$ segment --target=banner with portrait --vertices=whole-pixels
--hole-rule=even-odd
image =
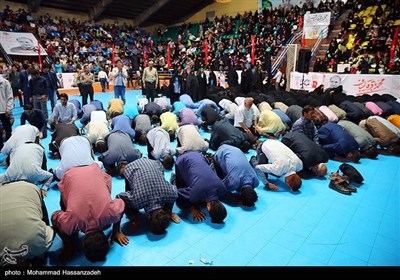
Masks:
[[[34,56],[38,56],[38,41],[32,33],[22,32],[12,32],[0,31],[0,43],[3,48],[8,55],[13,55]],[[47,55],[45,49],[40,45],[40,55],[43,56]]]
[[[331,12],[326,12],[322,13],[306,13],[304,16],[304,23],[303,34],[305,37],[305,39],[311,39],[326,38],[328,34],[328,28],[330,24],[331,14]]]
[[[344,92],[348,95],[361,96],[366,94],[370,95],[377,94],[381,95],[384,94],[389,94],[397,98],[400,98],[400,80],[398,75],[385,75],[363,74],[347,74],[325,73],[320,73],[310,72],[306,74],[296,72],[292,72],[291,75],[290,88],[294,90],[303,90],[312,91],[317,87],[322,84],[324,85],[325,89],[331,87],[336,87],[342,84]]]

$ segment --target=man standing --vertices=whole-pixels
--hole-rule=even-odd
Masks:
[[[154,100],[156,96],[156,91],[155,91],[158,85],[158,74],[157,69],[152,66],[154,66],[154,62],[153,61],[149,61],[148,67],[145,68],[143,72],[142,80],[143,84],[143,87],[145,91],[147,99],[151,102],[154,102]]]
[[[94,91],[93,86],[94,76],[90,71],[90,69],[88,65],[84,65],[84,70],[80,75],[80,88],[82,96],[82,106],[86,105],[87,103],[88,96],[90,97],[90,101],[93,101],[94,95]]]
[[[52,111],[53,111],[55,106],[56,106],[57,94],[58,84],[58,80],[56,74],[52,71],[50,70],[51,66],[48,64],[44,64],[43,67],[42,78],[43,76],[46,80],[46,86],[47,84],[46,91],[48,100],[50,100],[51,106]]]
[[[14,106],[12,89],[10,84],[9,81],[0,76],[0,119],[5,132],[6,132],[6,140],[8,140],[11,136],[12,128],[9,116],[11,115],[11,112]],[[3,137],[0,137],[0,151],[3,147]]]
[[[127,79],[128,75],[123,63],[121,59],[117,59],[117,67],[114,67],[112,71],[111,76],[113,80],[114,86],[114,97],[117,98],[121,98],[125,105],[126,103],[125,95],[126,89]]]

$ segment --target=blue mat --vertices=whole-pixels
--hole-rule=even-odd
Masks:
[[[299,193],[291,193],[284,183],[283,179],[271,177],[271,181],[277,184],[281,190],[277,192],[268,191],[261,184],[256,190],[259,197],[255,207],[246,209],[226,205],[228,215],[223,225],[214,225],[210,221],[194,222],[191,217],[175,206],[173,211],[181,217],[181,224],[171,223],[165,235],[157,236],[150,233],[145,224],[134,234],[130,233],[127,224],[128,220],[124,217],[121,224],[122,231],[130,238],[129,245],[122,247],[114,242],[105,262],[90,263],[83,255],[81,245],[77,244],[79,251],[67,266],[210,266],[200,260],[212,261],[212,266],[400,266],[400,217],[399,213],[400,161],[396,157],[379,155],[377,160],[363,159],[355,166],[365,178],[364,184],[352,196],[345,196],[328,188],[329,180],[312,179],[304,180]],[[47,265],[66,265],[59,262],[62,243],[58,235],[49,251],[47,261]],[[49,214],[59,209],[59,192],[54,182],[45,199]],[[124,180],[113,178],[112,197],[124,190]],[[113,98],[112,93],[97,93],[94,98],[102,101],[106,109],[109,100]],[[138,91],[128,91],[126,95],[127,105],[135,103]],[[14,128],[19,125],[22,108],[16,107],[13,111],[15,118]],[[335,161],[327,162],[328,172],[337,170],[340,163]],[[48,153],[49,136],[41,142]],[[48,168],[52,168],[58,162],[48,158]],[[136,145],[146,156],[147,148]],[[70,99],[82,100],[80,96],[70,96]],[[256,153],[252,150],[247,155],[248,159]],[[166,172],[165,176],[168,181],[172,172]],[[202,132],[203,137],[209,138],[210,134]],[[1,166],[0,173],[4,172],[5,168]],[[105,232],[110,234],[110,229]],[[77,125],[81,127],[78,120]]]

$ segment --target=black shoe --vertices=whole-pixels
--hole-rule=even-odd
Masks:
[[[347,188],[345,187],[346,185],[342,182],[343,183],[338,183],[332,180],[331,181],[329,185],[329,189],[330,188],[340,193],[348,195],[351,195],[351,191]]]
[[[343,187],[347,188],[350,192],[357,192],[357,188],[353,187],[354,186],[348,185],[347,184]]]

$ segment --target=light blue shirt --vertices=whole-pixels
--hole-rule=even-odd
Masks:
[[[80,166],[85,166],[90,165],[95,162],[102,168],[103,166],[102,162],[94,161],[92,154],[92,149],[91,144],[87,138],[82,136],[74,136],[66,138],[62,141],[59,150],[61,160],[60,164],[53,168],[53,172],[60,180],[65,171],[66,171],[70,168]]]
[[[18,146],[27,142],[34,142],[39,134],[39,130],[35,126],[29,125],[23,125],[16,127],[11,136],[4,145],[3,149],[1,150],[2,154],[6,157],[10,155]]]
[[[39,144],[33,143],[26,143],[21,145],[11,154],[10,159],[10,165],[4,174],[0,174],[0,182],[4,182],[25,181],[38,185],[39,183],[43,183],[43,190],[47,191],[49,187],[52,182],[53,177],[52,173],[46,171],[41,168],[44,153],[44,149]]]
[[[68,102],[66,106],[65,107],[60,104],[56,104],[55,109],[54,107],[53,115],[54,121],[58,120],[59,123],[68,123],[77,119],[77,112],[74,104]]]
[[[163,129],[159,127],[158,127],[151,129],[146,135],[149,142],[153,149],[151,153],[155,159],[159,159],[167,155],[175,155],[176,151],[175,148],[172,147],[170,143],[170,138],[168,132]]]

